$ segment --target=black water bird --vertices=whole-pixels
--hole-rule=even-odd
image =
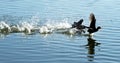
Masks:
[[[85,33],[84,29],[89,27],[86,27],[88,26],[82,25],[83,21],[83,19],[81,19],[77,22],[74,22],[74,24],[72,24],[72,28],[75,28],[79,30],[78,32],[81,32],[79,33],[84,32]]]
[[[102,28],[99,26],[96,28],[96,21],[95,17],[93,13],[91,13],[89,18],[91,22],[90,21],[90,25],[88,29],[89,34],[91,34],[98,31],[98,30]]]
[[[74,22],[74,24],[72,24],[72,28],[80,29],[84,29],[88,27],[86,26],[81,24],[83,23],[83,19],[80,19],[78,22]]]

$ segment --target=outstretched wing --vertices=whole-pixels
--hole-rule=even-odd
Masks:
[[[90,24],[90,28],[95,29],[96,29],[96,20],[92,20]]]
[[[81,21],[75,22],[74,23],[73,25],[72,23],[72,28],[78,27],[83,23],[83,19],[79,20]]]
[[[77,24],[81,25],[83,23],[83,19],[80,19]]]
[[[90,24],[90,28],[96,29],[96,21],[95,17],[93,13],[90,14],[90,19],[91,23]]]

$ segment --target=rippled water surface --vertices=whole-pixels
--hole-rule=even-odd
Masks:
[[[0,0],[0,24],[0,29],[4,27],[2,24],[7,24],[9,26],[19,26],[21,31],[17,32],[18,31],[8,33],[4,31],[0,33],[0,63],[74,63],[118,63],[120,62],[119,57],[120,59],[120,49],[119,51],[120,45],[120,17],[120,0],[90,0],[88,1],[82,0],[35,0]],[[39,33],[44,31],[40,31],[47,28],[43,26],[46,25],[49,27],[51,26],[55,27],[51,29],[67,28],[71,24],[75,21],[80,21],[78,20],[82,18],[84,19],[84,23],[83,24],[88,26],[89,25],[89,21],[88,17],[91,12],[95,14],[97,21],[97,26],[101,26],[102,28],[101,30],[97,32],[91,37],[84,35],[77,34],[73,35],[65,33],[54,32],[45,34],[44,34]],[[33,29],[37,30],[33,32],[28,31],[32,29]],[[23,31],[28,30],[25,32]]]

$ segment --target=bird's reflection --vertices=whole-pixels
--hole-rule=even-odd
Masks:
[[[95,52],[95,46],[101,45],[99,44],[101,43],[97,43],[96,40],[91,37],[90,37],[87,39],[88,43],[86,46],[88,47],[88,56],[87,56],[89,61],[93,61]]]

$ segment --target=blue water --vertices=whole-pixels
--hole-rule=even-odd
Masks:
[[[64,21],[62,20],[66,20],[66,21],[71,24],[75,21],[77,21],[82,18],[84,19],[84,25],[89,25],[89,15],[92,11],[95,14],[97,22],[97,25],[102,27],[101,31],[96,32],[92,38],[87,37],[89,36],[81,35],[74,35],[58,33],[44,34],[36,33],[32,34],[18,33],[8,33],[6,34],[0,33],[0,63],[74,63],[119,63],[120,53],[119,46],[120,48],[120,30],[119,32],[120,26],[119,27],[120,21],[119,15],[120,7],[120,1],[118,0],[90,0],[88,1],[80,0],[53,0],[7,0],[0,0],[0,21],[2,21],[12,25],[22,23],[20,22],[35,21],[30,19],[36,15],[38,20],[37,25],[41,26],[47,23],[59,23]]]

